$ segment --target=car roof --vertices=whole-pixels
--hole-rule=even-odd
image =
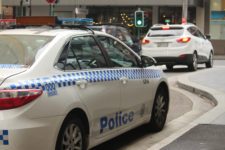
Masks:
[[[89,33],[88,30],[74,29],[51,29],[47,28],[49,29],[37,28],[31,28],[27,29],[16,29],[2,30],[0,31],[0,35],[3,34],[20,35],[33,35],[50,36],[55,36],[59,35],[63,33],[64,34],[73,34],[71,33],[80,34],[87,34]]]
[[[128,29],[126,27],[118,25],[104,24],[100,24],[102,25],[95,25],[89,26],[87,27],[94,28],[104,28],[102,27],[106,28],[110,28],[117,29],[115,28]]]
[[[195,27],[197,26],[191,23],[186,23],[188,24],[156,24],[151,27],[151,29],[162,27],[167,26],[177,28],[175,27],[182,28],[187,28],[191,26],[195,26]]]

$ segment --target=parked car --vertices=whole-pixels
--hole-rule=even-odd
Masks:
[[[75,149],[86,150],[115,137],[142,124],[148,124],[148,128],[158,131],[162,130],[166,121],[169,105],[169,90],[167,80],[162,71],[158,69],[154,66],[155,62],[153,58],[138,55],[125,44],[116,38],[103,32],[86,30],[87,29],[53,29],[51,25],[51,28],[33,28],[4,30],[0,32],[0,143],[0,150],[70,150]]]
[[[152,26],[142,41],[142,54],[154,57],[158,64],[162,64],[166,65],[167,69],[173,69],[173,65],[187,65],[189,70],[193,71],[197,70],[197,64],[205,63],[208,68],[213,67],[213,56],[214,52],[213,47],[210,41],[210,35],[203,35],[197,26],[193,24],[177,24],[173,25],[156,25]]]
[[[122,41],[126,44],[133,50],[138,54],[142,53],[141,52],[141,41],[136,40],[134,39],[126,28],[121,26],[111,25],[94,25],[92,26],[87,26],[90,28],[97,31],[102,31],[109,34],[114,35],[112,36],[116,37]]]

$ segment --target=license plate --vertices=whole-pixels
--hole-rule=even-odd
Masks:
[[[162,43],[158,43],[157,46],[160,47],[168,47],[168,43],[166,42],[160,42]]]

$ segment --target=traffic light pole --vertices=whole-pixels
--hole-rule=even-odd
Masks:
[[[138,26],[138,37],[137,37],[139,41],[140,39],[140,28]]]
[[[51,4],[53,3],[49,4],[49,8],[50,6],[49,11],[50,9],[49,14],[51,16],[53,16],[53,4]]]

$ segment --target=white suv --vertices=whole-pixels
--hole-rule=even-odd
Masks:
[[[205,63],[208,68],[213,67],[213,57],[214,51],[211,43],[208,39],[211,37],[209,35],[205,36],[201,33],[197,26],[190,24],[177,24],[175,25],[155,25],[151,27],[144,39],[142,41],[142,54],[145,55],[154,57],[157,61],[157,64],[162,64],[166,65],[167,69],[172,70],[174,65],[187,65],[189,70],[193,71],[197,70],[197,64]]]

